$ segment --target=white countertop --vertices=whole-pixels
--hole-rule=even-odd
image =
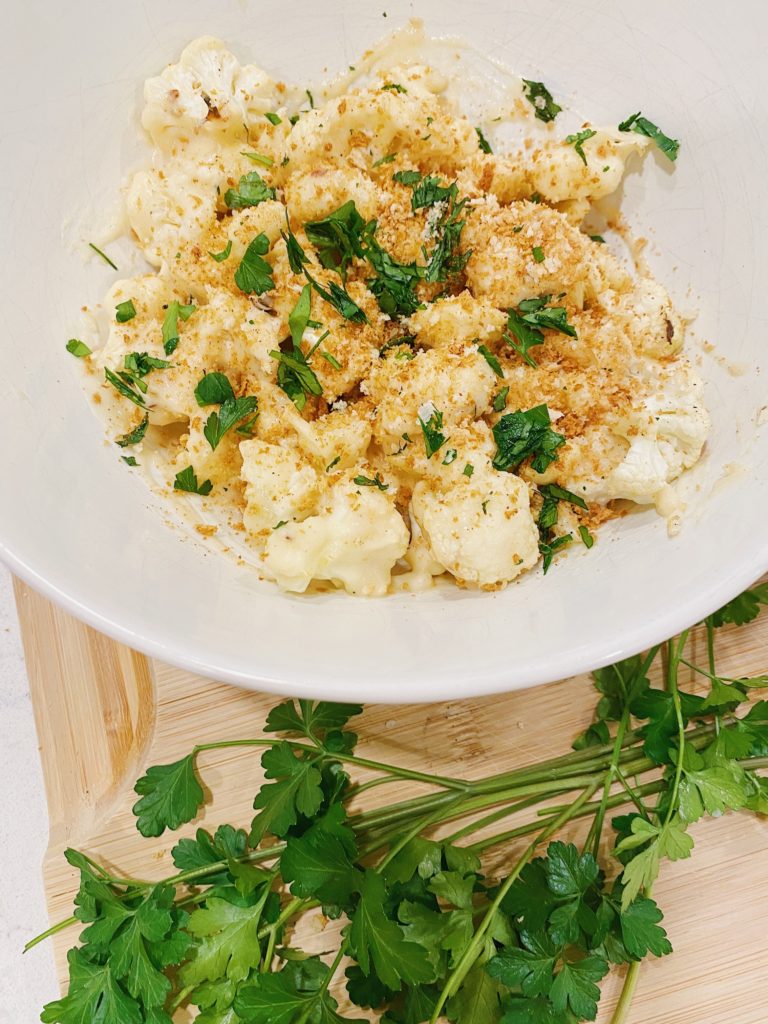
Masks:
[[[0,886],[0,1023],[5,1024],[32,1024],[37,1021],[43,1004],[59,996],[50,944],[42,944],[23,956],[21,951],[26,940],[48,927],[42,880],[42,861],[47,844],[48,818],[34,722],[10,577],[4,566],[0,563],[0,778],[2,782],[2,829],[0,833],[0,863],[2,878]]]

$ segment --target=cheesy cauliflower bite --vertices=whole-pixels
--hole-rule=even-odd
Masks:
[[[126,192],[127,221],[153,272],[116,282],[104,303],[104,343],[87,362],[105,378],[96,395],[113,439],[139,463],[158,469],[171,494],[244,534],[264,574],[289,591],[304,592],[319,580],[359,596],[422,588],[446,573],[460,586],[493,589],[504,586],[577,536],[591,547],[590,529],[615,514],[616,498],[647,506],[700,457],[709,426],[700,381],[682,353],[685,326],[661,285],[629,268],[580,226],[592,203],[619,187],[629,155],[645,151],[651,140],[632,132],[590,130],[561,140],[552,124],[513,153],[497,154],[445,98],[446,79],[426,66],[397,66],[310,109],[299,109],[296,94],[255,66],[241,66],[219,41],[205,37],[191,44],[174,65],[146,83],[143,124],[155,148],[152,166],[135,174]]]

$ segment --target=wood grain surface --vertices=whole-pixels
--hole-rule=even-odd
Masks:
[[[78,879],[61,854],[66,845],[75,845],[121,873],[157,878],[169,873],[169,850],[181,835],[225,821],[248,826],[253,796],[261,781],[258,752],[228,750],[204,754],[199,766],[214,798],[200,820],[172,835],[146,841],[136,832],[130,809],[136,799],[132,785],[147,765],[170,762],[186,754],[195,743],[257,735],[275,697],[236,689],[145,658],[73,619],[18,581],[16,591],[50,810],[50,843],[43,870],[51,920],[69,916]],[[629,1024],[764,1024],[768,1019],[764,991],[767,969],[765,909],[768,904],[768,824],[746,815],[731,814],[693,827],[697,843],[692,860],[665,865],[654,895],[664,910],[674,955],[644,965]],[[359,750],[367,756],[448,775],[477,777],[566,752],[574,736],[589,722],[595,700],[589,677],[582,676],[543,687],[503,696],[423,706],[368,705],[355,726],[361,737]],[[768,616],[744,628],[720,630],[719,665],[723,674],[750,675],[768,671]],[[619,971],[606,980],[599,1022],[608,1021],[622,981]],[[55,936],[57,963],[62,979],[66,977],[64,954],[77,938],[76,928]],[[385,787],[391,800],[415,793],[412,782]],[[703,638],[694,636],[694,655],[703,655]]]

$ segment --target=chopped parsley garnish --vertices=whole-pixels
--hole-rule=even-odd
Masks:
[[[349,200],[326,217],[318,221],[305,223],[304,227],[308,240],[315,247],[320,264],[326,269],[335,270],[345,281],[347,267],[353,258],[363,256],[361,235],[366,223],[357,210],[354,200]]]
[[[262,257],[269,251],[269,241],[266,235],[262,232],[250,242],[236,271],[234,277],[235,282],[240,290],[246,294],[261,294],[274,288],[274,281],[272,277],[272,266]]]
[[[495,411],[499,412],[503,411],[506,406],[507,398],[510,389],[509,386],[504,386],[495,396],[493,400],[492,406]]]
[[[446,436],[442,433],[443,421],[443,413],[434,408],[429,418],[425,423],[419,414],[418,418],[422,430],[427,458],[431,458],[442,446],[447,440]]]
[[[91,249],[98,254],[100,258],[106,262],[110,267],[116,271],[120,268],[110,259],[110,257],[93,243],[89,242],[88,244]]]
[[[557,552],[570,544],[573,540],[573,536],[569,533],[546,541],[540,539],[539,546],[539,550],[543,557],[543,573],[546,575],[552,563],[554,557]]]
[[[127,465],[131,467],[135,467],[139,466],[139,464],[134,456],[121,456],[122,461],[124,461]]]
[[[489,502],[490,499],[485,499],[481,504],[482,510],[484,515],[487,515],[487,506]]]
[[[594,538],[587,527],[583,524],[578,527],[580,537],[585,547],[590,550],[594,544]]]
[[[217,262],[223,262],[230,256],[233,244],[231,238],[227,243],[226,247],[220,253],[214,253],[210,251],[208,254]]]
[[[132,299],[130,299],[117,304],[115,318],[118,323],[125,323],[133,319],[136,315],[136,311],[134,303]]]
[[[484,358],[496,376],[503,379],[504,375],[501,366],[497,357],[490,351],[486,345],[482,344],[478,346],[478,351]]]
[[[309,323],[311,312],[311,284],[306,284],[303,288],[297,301],[289,315],[288,322],[293,344],[295,348],[300,348],[304,332]]]
[[[538,191],[534,191],[529,198],[529,201],[535,204],[540,204],[542,201],[542,196]]]
[[[297,124],[300,119],[300,113],[293,114],[289,118],[289,122],[293,127]]]
[[[330,353],[322,350],[319,354],[324,359],[336,370],[342,370],[342,364]]]
[[[397,154],[393,152],[386,155],[377,160],[372,164],[372,168],[376,168],[385,164],[393,162],[396,158]]]
[[[565,501],[586,510],[587,505],[583,498],[555,484],[540,485],[539,491],[543,498],[543,502],[537,523],[540,530],[545,531],[552,528],[558,522],[558,506],[561,501]]]
[[[378,471],[373,479],[360,475],[353,478],[353,482],[357,485],[371,487],[375,487],[381,491],[388,491],[389,485],[383,482]]]
[[[587,159],[583,149],[583,144],[598,133],[592,129],[586,129],[574,134],[568,135],[565,140],[567,144],[573,145],[575,150],[585,165],[587,165]]]
[[[274,160],[270,157],[266,155],[251,151],[242,151],[241,155],[247,158],[253,162],[268,167],[272,167],[274,164]]]
[[[209,479],[199,484],[195,471],[191,465],[176,474],[174,485],[174,490],[198,494],[204,496],[210,494],[212,487],[212,483]]]
[[[131,352],[125,355],[124,360],[124,365],[126,373],[135,378],[143,378],[149,374],[152,370],[159,369],[166,369],[171,365],[168,361],[150,356],[146,353]]]
[[[447,186],[441,184],[440,179],[434,176],[427,175],[414,186],[411,201],[412,211],[416,211],[455,198],[458,190],[455,182]]]
[[[211,413],[204,426],[204,434],[212,449],[215,450],[225,434],[243,420],[252,416],[257,409],[258,399],[254,396],[235,397],[228,398],[222,403],[218,412]]]
[[[423,248],[424,256],[429,258],[425,276],[425,280],[430,283],[449,280],[462,272],[472,253],[471,249],[463,253],[459,249],[461,235],[465,222],[460,216],[466,204],[466,198],[458,201],[458,188],[455,182],[448,188],[448,196],[446,208],[434,226],[433,231],[437,241],[431,255]]]
[[[134,429],[122,436],[116,439],[116,443],[121,447],[125,447],[132,446],[141,442],[146,434],[149,422],[149,417],[146,413],[142,420]]]
[[[281,520],[271,528],[274,530],[277,530],[281,528],[286,525],[287,525],[287,521],[283,520]]]
[[[386,342],[379,350],[379,354],[383,357],[386,352],[394,348],[401,346],[408,346],[412,349],[416,340],[414,335],[401,335],[393,338]]]
[[[524,95],[534,108],[536,118],[544,122],[554,121],[557,115],[562,109],[554,100],[550,92],[543,83],[523,79]]]
[[[408,316],[423,306],[415,291],[416,284],[424,277],[425,270],[414,262],[407,264],[400,263],[381,247],[374,236],[377,222],[373,221],[366,226],[364,254],[376,273],[376,277],[367,281],[368,288],[376,298],[381,310],[390,316]]]
[[[408,187],[413,187],[421,181],[421,175],[419,171],[415,170],[404,170],[396,172],[393,176],[393,180]]]
[[[549,412],[545,403],[525,411],[519,411],[503,415],[491,430],[497,445],[497,451],[493,461],[494,468],[501,470],[516,469],[527,457],[532,457],[531,466],[535,472],[543,473],[557,457],[557,449],[565,443],[565,437],[551,429]]]
[[[479,148],[483,153],[490,154],[493,152],[490,144],[479,126],[475,126],[475,131],[477,135]]]
[[[328,290],[321,285],[304,269],[305,276],[317,293],[330,304],[347,320],[357,323],[368,323],[368,319],[364,311],[357,305],[344,288],[338,285],[333,281],[329,282]]]
[[[265,201],[274,199],[276,195],[275,189],[268,185],[258,172],[254,171],[240,177],[237,189],[227,189],[224,198],[225,204],[231,209],[241,209],[258,205]]]
[[[143,396],[130,379],[127,382],[110,369],[105,367],[105,378],[122,396],[127,398],[135,404],[143,408],[145,404]],[[146,384],[143,389],[146,390]]]
[[[680,142],[667,136],[653,123],[638,112],[627,119],[618,126],[619,131],[626,132],[631,131],[652,139],[660,150],[673,162],[677,159],[680,146]]]
[[[341,457],[337,455],[326,467],[325,470],[326,473],[330,472],[340,461]]]
[[[315,109],[315,105],[313,95],[309,89],[304,89],[311,109]]]
[[[458,457],[458,453],[456,449],[450,449],[446,451],[445,457],[442,461],[442,465],[449,465],[453,463]]]
[[[249,417],[247,430],[239,428],[238,432],[250,434],[250,428],[255,421],[257,415],[258,400],[252,396],[236,398],[229,379],[223,373],[213,372],[204,375],[196,386],[194,394],[199,405],[203,407],[214,404],[220,405],[219,412],[212,412],[206,422],[203,433],[214,451],[224,435],[237,424]]]
[[[298,411],[302,411],[306,404],[307,396],[314,396],[319,397],[322,393],[322,387],[314,372],[307,362],[306,358],[301,350],[294,348],[292,352],[271,351],[269,355],[278,360],[277,384],[293,402]]]
[[[593,241],[600,244],[605,244],[605,240],[603,236],[599,234],[589,234],[589,238]]]
[[[204,375],[198,383],[195,389],[194,394],[198,404],[203,407],[213,404],[221,404],[235,396],[227,375],[219,372],[212,372]]]
[[[535,299],[522,300],[517,310],[508,310],[507,332],[503,335],[504,339],[521,357],[530,366],[536,368],[537,364],[529,354],[530,349],[543,343],[544,337],[542,331],[546,329],[558,331],[571,337],[577,337],[576,330],[568,322],[566,308],[561,306],[548,307],[547,303],[551,300],[551,295],[545,295]]]
[[[288,258],[291,271],[295,274],[299,274],[303,273],[303,266],[310,262],[304,250],[293,233],[290,227],[287,210],[286,211],[286,231],[280,233],[286,244]]]
[[[264,116],[274,126],[278,125],[282,123],[282,119],[277,113],[273,112],[267,112]]]
[[[92,350],[84,343],[81,340],[72,338],[66,344],[66,350],[71,354],[78,358],[84,358],[92,354]]]
[[[532,249],[532,254],[535,262],[540,263],[544,262],[545,256],[544,251],[542,247],[538,246],[534,246]]]
[[[407,93],[409,91],[399,83],[387,83],[382,86],[382,90],[387,91],[391,91],[403,94]]]
[[[196,310],[195,305],[181,305],[176,299],[168,304],[162,327],[162,337],[165,353],[170,356],[175,350],[179,341],[179,334],[178,323],[180,317],[185,323]]]
[[[474,467],[471,463],[467,463],[463,470],[463,475],[469,478],[473,475],[474,471]]]

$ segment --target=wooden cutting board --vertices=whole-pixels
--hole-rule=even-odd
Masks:
[[[135,798],[131,787],[147,765],[170,762],[186,754],[194,743],[257,735],[275,698],[220,684],[143,657],[74,620],[18,581],[16,591],[50,811],[50,842],[43,872],[51,920],[69,916],[77,878],[61,856],[65,846],[77,846],[123,874],[153,877],[168,873],[169,860],[161,861],[180,834],[147,841],[136,832],[130,810]],[[768,822],[732,813],[720,819],[698,823],[693,860],[665,866],[653,894],[663,908],[675,954],[643,966],[630,1024],[765,1024],[767,1016],[764,985],[767,974],[765,909],[768,904]],[[356,725],[364,755],[444,774],[476,777],[567,752],[572,739],[589,721],[595,700],[589,678],[582,676],[543,687],[504,696],[425,706],[368,706]],[[228,750],[205,755],[202,774],[214,797],[202,820],[208,828],[224,821],[249,825],[252,798],[261,780],[258,752]],[[747,627],[720,630],[719,665],[725,675],[752,675],[768,671],[768,615]],[[615,974],[607,980],[599,1021],[608,1022],[621,983]],[[57,963],[62,979],[66,977],[64,953],[77,940],[76,928],[55,936]],[[399,799],[413,791],[410,784],[386,786],[388,798]],[[703,640],[695,637],[695,657],[703,662]],[[191,834],[199,822],[180,833]]]

